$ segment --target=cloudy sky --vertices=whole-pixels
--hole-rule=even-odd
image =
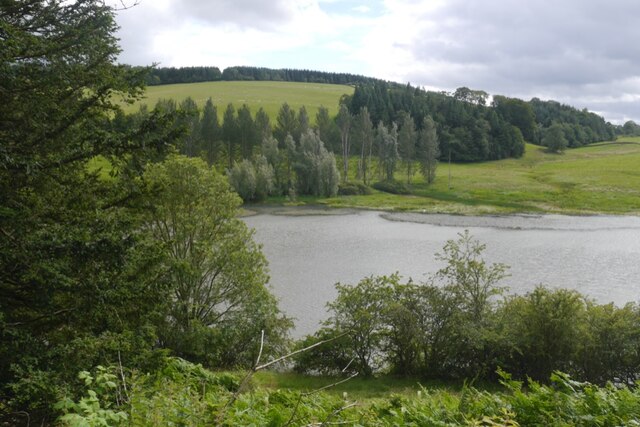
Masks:
[[[248,65],[275,68],[296,68],[353,73],[422,86],[428,89],[452,91],[461,86],[528,100],[532,97],[557,100],[581,108],[587,108],[618,124],[630,119],[640,122],[640,0],[372,0],[140,0],[138,6],[118,12],[122,52],[120,61],[135,65],[186,66],[211,65],[223,68],[234,65]]]

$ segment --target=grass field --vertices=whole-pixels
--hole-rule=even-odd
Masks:
[[[597,144],[567,151],[563,154],[547,154],[543,148],[528,144],[523,158],[480,163],[451,165],[451,180],[449,188],[449,166],[445,163],[439,164],[436,181],[428,187],[418,173],[412,178],[411,195],[397,195],[378,192],[364,196],[345,196],[326,199],[305,199],[307,203],[320,203],[335,207],[356,207],[376,209],[405,210],[467,214],[490,214],[540,212],[575,214],[640,214],[640,138],[627,138],[614,142]],[[399,170],[395,179],[406,181],[406,170]],[[355,176],[356,165],[353,161],[350,176]]]
[[[147,87],[144,99],[132,105],[124,105],[125,112],[135,112],[141,104],[147,104],[151,109],[159,99],[173,99],[179,102],[188,97],[192,97],[201,109],[210,96],[217,108],[220,119],[228,103],[233,103],[236,109],[246,103],[254,115],[261,106],[274,122],[281,104],[286,102],[297,111],[301,106],[305,106],[312,122],[314,122],[316,113],[319,107],[323,106],[329,109],[330,116],[337,114],[339,100],[342,95],[353,93],[354,88],[349,86],[328,84],[285,82],[253,81],[220,81],[214,82],[152,86]]]

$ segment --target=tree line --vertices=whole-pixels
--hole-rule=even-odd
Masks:
[[[494,109],[485,105],[486,93],[475,92],[475,97],[470,90],[468,94],[463,95],[461,90],[457,91],[455,97],[445,93],[430,92],[409,85],[399,86],[379,81],[374,83],[357,85],[352,96],[345,97],[344,102],[353,115],[366,106],[374,123],[382,122],[389,125],[402,119],[403,112],[409,114],[418,130],[424,129],[424,118],[430,115],[436,126],[440,143],[440,160],[448,160],[468,162],[500,159],[510,157],[520,157],[524,152],[524,139],[521,131],[506,120]]]
[[[442,155],[446,157],[451,150],[452,160],[465,161],[492,160],[509,157],[519,157],[524,151],[523,140],[538,145],[545,145],[547,134],[552,128],[560,130],[564,139],[562,148],[573,148],[600,141],[608,141],[624,131],[623,127],[612,125],[596,114],[585,109],[581,110],[553,101],[542,101],[536,97],[529,101],[495,95],[489,105],[489,95],[483,91],[461,87],[452,93],[426,91],[409,85],[403,87],[380,81],[357,85],[353,95],[345,99],[352,112],[366,105],[374,119],[389,123],[397,119],[402,111],[409,112],[420,128],[422,123],[421,119],[427,112],[434,118],[441,136]],[[633,130],[632,124],[627,124],[627,130]],[[516,127],[519,134],[508,126]]]
[[[146,85],[157,85],[214,81],[278,81],[335,84],[348,85],[378,81],[379,79],[348,73],[340,73],[298,69],[273,69],[264,67],[236,66],[227,67],[221,72],[219,68],[214,66],[202,66],[198,67],[149,67],[146,79]]]
[[[274,124],[261,107],[254,115],[245,103],[238,109],[231,103],[227,105],[220,117],[217,106],[209,98],[201,110],[193,99],[187,98],[178,103],[174,100],[160,99],[151,111],[143,105],[138,112],[127,115],[117,111],[112,122],[113,127],[124,132],[155,114],[176,114],[174,130],[182,135],[177,140],[178,151],[190,157],[203,157],[210,164],[226,170],[232,185],[245,201],[259,201],[271,195],[293,197],[300,195],[332,196],[338,193],[360,193],[368,191],[366,187],[378,181],[392,182],[401,162],[407,171],[406,181],[409,185],[414,174],[421,171],[427,183],[433,183],[440,153],[438,133],[434,121],[429,116],[423,119],[425,129],[418,129],[408,113],[402,113],[399,121],[387,126],[381,121],[375,127],[365,106],[355,116],[342,104],[336,117],[330,117],[327,107],[319,107],[313,125],[304,105],[296,111],[286,103],[282,104]],[[352,171],[350,162],[352,157],[357,157],[356,178],[365,185],[359,187],[348,183]],[[335,158],[341,159],[339,167]],[[387,189],[383,183],[380,188]]]
[[[615,381],[621,384],[634,384],[638,376],[640,337],[640,307],[632,302],[620,308],[612,304],[599,304],[575,291],[539,286],[523,295],[507,295],[500,282],[508,273],[507,267],[500,264],[486,264],[482,257],[484,246],[465,231],[458,239],[448,241],[439,257],[445,266],[424,283],[403,280],[397,275],[364,278],[356,285],[336,284],[338,297],[328,304],[330,317],[319,331],[303,340],[298,346],[305,347],[317,341],[338,338],[299,356],[295,368],[298,372],[336,374],[346,371],[369,375],[385,372],[400,375],[439,379],[458,379],[471,378],[495,380],[497,370],[503,370],[522,380],[526,378],[546,382],[557,369],[577,379],[599,384]]]

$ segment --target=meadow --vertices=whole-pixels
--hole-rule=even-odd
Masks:
[[[372,209],[401,210],[463,214],[551,213],[576,214],[640,214],[640,138],[624,138],[614,142],[601,143],[569,150],[562,154],[547,153],[543,147],[527,144],[525,155],[519,159],[508,159],[488,162],[448,165],[445,161],[439,164],[435,182],[428,186],[419,173],[414,174],[409,187],[411,195],[399,195],[374,191],[371,195],[344,196],[322,199],[303,199],[304,203],[319,203],[334,207],[356,207]],[[395,176],[396,180],[406,182],[406,169],[400,167]],[[351,163],[350,180],[354,180],[357,166],[355,158]]]
[[[129,113],[137,111],[140,105],[145,104],[151,108],[156,104],[159,99],[173,99],[178,103],[188,97],[192,97],[201,109],[210,96],[218,109],[219,118],[228,104],[232,103],[237,109],[246,103],[254,114],[261,106],[274,122],[278,112],[283,103],[287,102],[296,111],[304,105],[313,123],[319,107],[323,106],[328,108],[330,116],[336,115],[338,110],[338,101],[343,94],[353,94],[354,88],[349,86],[314,83],[282,82],[267,81],[219,81],[211,82],[154,86],[147,87],[143,99],[133,104],[123,106],[124,110]]]

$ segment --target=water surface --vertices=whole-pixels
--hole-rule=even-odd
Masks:
[[[245,218],[245,222],[256,230],[255,239],[261,243],[269,263],[272,289],[280,301],[281,308],[296,321],[295,337],[314,332],[327,315],[325,304],[336,297],[334,283],[356,283],[365,276],[399,273],[404,277],[423,282],[443,265],[434,258],[448,239],[454,239],[467,228],[474,237],[486,244],[485,259],[489,262],[499,262],[511,266],[509,277],[503,281],[511,293],[524,293],[541,284],[578,290],[602,303],[613,302],[620,305],[640,298],[640,217],[599,216],[577,217],[554,215],[483,216],[479,217],[346,210],[326,212],[301,209],[292,211],[296,215],[283,215],[277,211],[265,210],[254,216]]]

